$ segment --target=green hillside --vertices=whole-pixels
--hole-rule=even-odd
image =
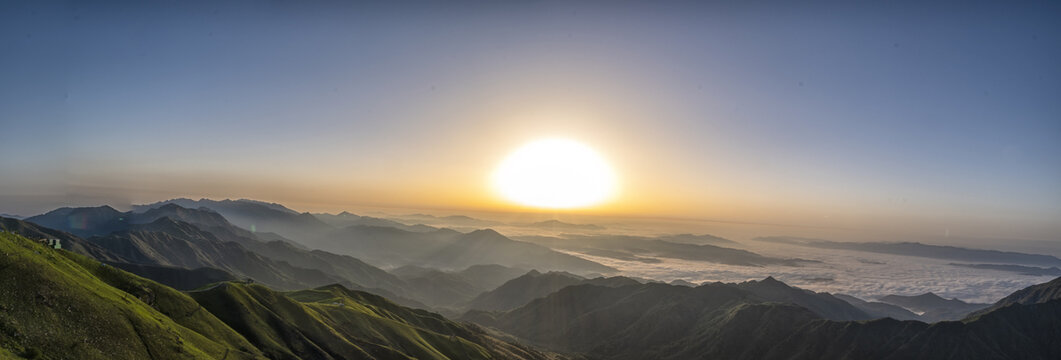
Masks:
[[[67,251],[52,249],[20,236],[5,232],[0,234],[0,346],[11,353],[44,359],[249,359],[262,358],[261,353],[240,336],[208,312],[204,311],[189,297],[172,289]]]
[[[189,293],[205,307],[242,334],[271,358],[294,359],[338,359],[361,358],[402,359],[547,359],[546,355],[489,337],[476,327],[452,322],[434,313],[402,307],[382,297],[333,285],[316,289],[284,293],[273,291],[263,286],[230,282]]]
[[[228,282],[217,283],[190,293],[184,293],[75,253],[53,249],[13,233],[1,232],[0,240],[0,358],[79,359],[502,359],[553,359],[557,357],[493,338],[476,326],[456,323],[430,312],[403,307],[382,297],[336,285],[287,293],[274,291],[262,285]]]

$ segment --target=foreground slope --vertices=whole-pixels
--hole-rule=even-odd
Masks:
[[[796,304],[776,302],[731,284],[712,283],[693,288],[656,284],[612,288],[589,285],[571,286],[509,312],[469,312],[464,319],[502,330],[530,343],[561,351],[581,353],[596,359],[687,359],[710,358],[734,359],[1061,359],[1061,299],[1043,300],[1032,304],[1013,303],[962,322],[927,323],[889,319],[866,321],[834,321]]]
[[[261,349],[271,358],[312,359],[352,359],[367,358],[390,359],[545,359],[552,358],[536,351],[489,337],[476,327],[456,323],[430,312],[402,307],[376,295],[347,289],[338,285],[288,293],[279,293],[262,286],[229,282],[190,294],[207,309],[214,313]]]
[[[36,356],[46,359],[71,358],[73,353],[79,359],[248,359],[263,358],[261,353],[241,336],[208,312],[202,310],[196,302],[180,292],[70,252],[48,248],[23,237],[4,232],[0,234],[0,347],[17,354]]]
[[[0,358],[24,357],[50,359],[489,359],[559,359],[559,355],[543,353],[489,336],[476,326],[456,323],[434,313],[403,307],[381,297],[336,285],[288,293],[277,292],[260,285],[230,282],[219,283],[190,293],[184,293],[72,252],[49,248],[35,241],[4,231],[0,239]]]

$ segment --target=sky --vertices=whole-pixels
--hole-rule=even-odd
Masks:
[[[0,213],[32,215],[60,206],[127,205],[177,197],[248,198],[281,202],[308,212],[395,206],[450,211],[538,211],[509,203],[490,191],[489,175],[508,153],[535,139],[558,137],[576,140],[598,151],[617,171],[619,193],[603,205],[571,212],[813,226],[1009,239],[1061,241],[1061,21],[1061,4],[1054,2],[834,2],[657,1],[381,2],[314,1],[148,2],[33,2],[0,2]]]

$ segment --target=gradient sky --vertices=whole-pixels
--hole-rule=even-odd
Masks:
[[[0,212],[29,215],[59,206],[143,203],[175,197],[250,198],[282,202],[299,209],[317,211],[387,206],[480,210],[520,210],[489,192],[488,175],[507,153],[534,139],[559,136],[578,140],[602,152],[619,172],[621,191],[612,202],[585,212],[878,229],[907,228],[928,233],[947,231],[973,236],[1059,240],[1061,233],[1061,4],[1054,2],[937,3],[909,2],[807,4],[756,2],[388,2],[384,5],[347,2],[31,2],[0,2]]]

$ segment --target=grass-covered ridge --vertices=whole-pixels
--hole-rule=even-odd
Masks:
[[[395,359],[547,359],[553,356],[545,354],[489,337],[477,326],[453,322],[435,313],[403,307],[382,297],[333,285],[307,290],[284,293],[274,291],[260,285],[229,282],[207,289],[189,293],[198,301],[247,338],[271,358],[333,358],[337,359],[360,358]]]
[[[241,336],[209,313],[203,310],[188,296],[164,286],[67,251],[52,249],[20,236],[4,232],[0,236],[0,347],[13,354],[44,359],[249,359],[262,358],[261,353]]]
[[[335,285],[293,292],[278,292],[261,285],[232,282],[223,282],[185,293],[75,253],[53,249],[21,236],[0,231],[0,359],[380,359],[554,359],[556,355],[546,354],[488,336],[477,326],[453,322],[435,313],[403,307],[379,296]]]

